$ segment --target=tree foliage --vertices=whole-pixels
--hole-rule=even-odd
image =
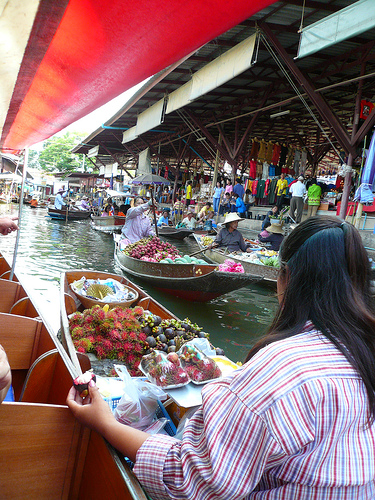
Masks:
[[[39,154],[39,163],[41,169],[47,172],[64,172],[68,173],[79,169],[83,163],[82,155],[73,154],[71,151],[83,138],[87,134],[80,134],[67,132],[64,136],[55,136],[45,141],[42,149]]]

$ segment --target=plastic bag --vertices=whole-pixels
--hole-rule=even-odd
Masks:
[[[167,396],[162,389],[141,378],[132,378],[129,374],[125,366],[121,365],[114,365],[118,374],[124,382],[124,392],[114,412],[115,419],[119,422],[140,430],[144,430],[151,425],[155,418],[155,413],[158,407],[158,400],[165,400]]]
[[[183,367],[194,384],[203,384],[221,377],[221,371],[214,360],[210,358],[199,349],[193,345],[184,344],[178,352],[178,355],[181,360]]]
[[[189,383],[190,380],[187,374],[181,365],[178,355],[174,352],[166,354],[164,351],[155,350],[142,358],[139,368],[148,378],[152,383],[164,388],[169,389],[181,387]]]

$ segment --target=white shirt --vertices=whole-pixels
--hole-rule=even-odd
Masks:
[[[294,197],[303,197],[304,193],[305,195],[307,191],[305,186],[301,181],[297,181],[290,186],[289,191],[292,195]]]

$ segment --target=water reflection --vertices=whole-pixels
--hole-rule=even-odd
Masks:
[[[114,248],[112,236],[92,230],[89,221],[72,221],[68,222],[50,219],[47,215],[46,209],[35,209],[25,206],[23,212],[16,271],[38,302],[42,311],[55,330],[59,329],[59,300],[58,296],[60,273],[65,270],[75,268],[112,272],[118,274],[123,273],[115,262],[113,254]],[[163,294],[133,277],[128,277],[181,318],[188,317],[209,332],[212,343],[223,348],[228,356],[235,360],[243,361],[249,349],[266,330],[276,309],[277,303],[272,290],[255,285],[227,294],[208,303],[192,303]],[[11,260],[15,242],[15,233],[9,236],[0,238],[0,251]],[[194,241],[188,238],[181,242],[174,242],[184,254],[189,254],[199,249]],[[7,208],[4,204],[0,209],[0,213],[6,212]],[[12,208],[14,214],[19,209],[15,204]]]

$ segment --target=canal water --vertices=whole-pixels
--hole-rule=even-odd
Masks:
[[[61,272],[70,269],[83,269],[103,271],[119,274],[124,274],[114,260],[114,243],[111,235],[104,234],[91,228],[89,220],[68,222],[50,219],[45,208],[32,209],[26,205],[23,210],[17,259],[15,272],[36,301],[43,315],[57,333],[59,326],[59,281]],[[235,361],[243,361],[251,346],[266,330],[276,310],[277,304],[274,291],[261,285],[253,285],[224,295],[208,303],[189,302],[161,292],[129,275],[128,278],[135,282],[177,316],[182,319],[187,317],[201,326],[210,334],[210,339],[213,344],[224,349],[226,355]],[[13,255],[16,237],[14,233],[8,236],[0,236],[0,250],[11,263]],[[193,239],[186,238],[181,242],[172,242],[185,254],[190,254],[199,249]],[[0,205],[0,215],[17,215],[19,205]]]

